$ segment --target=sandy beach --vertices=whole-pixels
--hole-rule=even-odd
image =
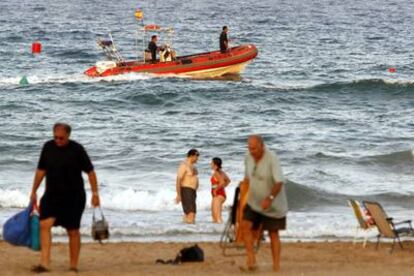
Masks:
[[[205,262],[175,265],[154,264],[157,258],[168,259],[173,258],[182,247],[190,245],[192,243],[173,243],[155,242],[153,243],[112,243],[103,245],[97,244],[85,244],[82,249],[79,273],[85,275],[229,275],[240,274],[239,266],[244,264],[244,256],[223,257],[222,252],[217,243],[199,243],[205,254]],[[391,255],[389,251],[390,244],[381,244],[379,250],[375,251],[375,244],[371,243],[364,250],[360,243],[353,247],[352,243],[346,242],[296,242],[292,243],[284,243],[282,251],[282,269],[278,275],[414,275],[414,242],[404,242],[405,250],[397,248]],[[30,267],[38,262],[38,253],[22,247],[14,247],[0,240],[0,259],[1,275],[31,275]],[[67,244],[57,244],[52,247],[52,257],[51,272],[47,275],[75,274],[68,271],[68,249]],[[274,274],[271,269],[270,249],[267,244],[263,244],[259,251],[258,256],[259,271],[253,274],[264,275]],[[244,251],[234,251],[240,253]]]

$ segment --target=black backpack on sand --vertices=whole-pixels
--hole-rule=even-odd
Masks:
[[[180,250],[175,259],[166,260],[158,259],[157,258],[156,263],[167,264],[177,264],[185,262],[203,262],[204,260],[204,253],[202,249],[196,244],[194,246],[186,247]]]
[[[202,249],[196,244],[194,246],[188,247],[181,249],[178,255],[176,256],[180,258],[180,262],[203,262],[204,260],[204,253]]]

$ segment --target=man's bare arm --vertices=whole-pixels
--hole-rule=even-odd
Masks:
[[[182,183],[185,173],[185,166],[182,164],[181,163],[177,172],[176,185],[176,191],[177,195],[176,198],[176,202],[177,204],[181,202],[181,187]]]
[[[36,194],[39,187],[42,181],[46,174],[46,171],[44,170],[37,169],[35,173],[35,175],[34,179],[31,193],[30,198],[31,202],[36,202],[37,198]]]
[[[92,194],[91,204],[93,207],[97,207],[100,206],[100,201],[98,191],[98,187],[96,174],[94,170],[93,170],[88,173],[88,177],[91,188]]]

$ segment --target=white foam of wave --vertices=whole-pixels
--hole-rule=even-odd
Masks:
[[[10,208],[23,208],[27,206],[29,202],[29,194],[23,192],[16,189],[7,190],[1,189],[0,190],[0,205],[1,207]]]
[[[308,80],[304,81],[300,81],[294,80],[296,81],[284,80],[274,80],[270,82],[268,81],[260,83],[257,85],[265,89],[278,90],[303,90],[312,88],[316,86],[324,84],[323,82],[317,81],[312,81]]]
[[[26,76],[29,84],[49,84],[80,83],[89,83],[106,82],[129,81],[147,80],[156,77],[150,74],[128,73],[130,74],[125,74],[113,76],[105,77],[92,78],[87,76],[83,74],[74,74],[52,75],[32,75]],[[20,85],[19,83],[23,76],[16,77],[12,77],[0,78],[0,86],[11,86]]]
[[[6,78],[0,78],[0,84],[1,86],[18,85],[22,77],[10,77]]]
[[[129,211],[163,211],[176,211],[181,210],[181,205],[175,203],[176,193],[172,190],[164,190],[156,192],[144,191],[140,191],[132,189],[127,189],[115,191],[101,192],[101,201],[103,206],[112,210]],[[27,206],[30,193],[15,189],[0,189],[0,206],[7,208],[19,208]],[[211,195],[209,190],[199,191],[197,197],[197,206],[198,210],[209,210],[211,205]],[[90,192],[87,192],[87,206],[90,207],[90,200],[91,196]],[[228,200],[226,201],[225,206],[231,205],[232,200],[232,196],[229,196]],[[38,193],[38,198],[42,197],[40,190]],[[229,194],[233,194],[231,191]]]
[[[299,212],[289,212],[287,218],[287,230],[281,232],[282,239],[299,240],[334,239],[347,240],[352,239],[355,234],[355,228],[357,222],[350,209],[349,212],[329,212],[325,213]],[[113,232],[115,236],[122,237],[156,239],[156,237],[161,237],[170,236],[170,241],[184,237],[191,239],[203,239],[208,238],[218,240],[221,234],[224,230],[224,224],[215,224],[211,223],[210,212],[203,211],[197,214],[197,225],[187,225],[182,223],[178,220],[171,220],[166,224],[157,225],[151,224],[139,223],[132,221],[127,225],[124,220],[122,226],[114,219]],[[359,238],[364,237],[364,233],[358,233]],[[228,214],[224,213],[224,220],[227,220]],[[371,237],[375,237],[376,232],[372,231]],[[82,232],[88,233],[88,227]],[[163,215],[157,215],[160,219]]]
[[[406,78],[402,76],[391,76],[393,75],[385,76],[380,76],[366,75],[362,75],[360,76],[355,78],[353,82],[355,83],[367,81],[381,81],[385,83],[385,84],[394,85],[402,85],[402,86],[406,85],[410,85],[414,84],[414,79],[409,78],[411,77]]]
[[[164,209],[154,212],[108,210],[105,202],[102,205],[110,225],[111,241],[115,242],[124,240],[137,241],[218,241],[224,229],[225,224],[212,224],[210,210],[203,210],[197,212],[196,225],[189,225],[181,222],[182,210],[170,211]],[[280,233],[283,240],[301,240],[305,241],[314,240],[350,240],[354,237],[357,221],[350,208],[341,207],[328,209],[316,212],[289,212],[287,218],[287,230]],[[83,237],[90,238],[92,215],[92,210],[87,208],[82,219],[81,232]],[[17,191],[6,191],[8,200],[13,200],[23,207],[27,204],[27,196]],[[17,211],[12,209],[0,208],[0,225],[5,224],[3,223]],[[391,213],[397,218],[402,219],[411,217],[411,211],[409,210],[394,208]],[[53,233],[59,237],[64,238],[67,233],[61,228],[54,228]],[[228,211],[223,211],[223,221],[227,221],[228,215]],[[375,240],[376,231],[371,231],[370,238]],[[0,200],[4,201],[4,191],[0,190],[1,194]],[[362,232],[357,236],[362,239],[364,234]],[[147,200],[150,201],[152,197]]]
[[[176,192],[171,190],[164,190],[155,192],[143,191],[137,191],[132,189],[128,189],[123,191],[119,191],[114,193],[102,193],[102,203],[108,208],[115,210],[124,210],[128,211],[139,210],[144,211],[177,210],[181,210],[181,204],[175,204]],[[211,196],[210,191],[205,190],[197,192],[197,210],[209,210],[211,206]],[[229,197],[224,206],[228,206],[232,201],[232,197]]]
[[[145,80],[155,78],[192,78],[188,76],[171,74],[159,75],[144,73],[134,73],[122,74],[114,76],[100,77],[92,78],[80,73],[76,74],[62,74],[30,75],[26,76],[29,84],[47,84],[82,83],[113,82],[124,81],[122,82]],[[257,83],[257,85],[265,89],[290,90],[297,90],[308,89],[325,83],[318,81],[296,81],[282,80],[284,81],[265,82]],[[353,82],[365,81],[374,79],[381,80],[387,84],[409,85],[414,84],[414,80],[410,79],[394,78],[379,78],[361,77],[355,79]],[[20,85],[19,83],[23,76],[21,76],[0,78],[0,86],[16,86]]]
[[[396,85],[394,84],[401,85],[410,85],[414,84],[414,80],[410,79],[391,79],[385,78],[387,79],[383,79],[384,83],[389,84],[391,84]]]
[[[224,230],[225,224],[215,224],[211,223],[206,212],[202,212],[201,214],[197,214],[197,223],[193,225],[184,224],[175,218],[160,225],[154,225],[154,223],[145,223],[134,221],[126,224],[124,220],[119,221],[113,215],[109,217],[110,232],[111,236],[110,241],[114,242],[126,240],[135,241],[167,241],[171,242],[184,241],[219,241],[221,235]],[[297,213],[291,212],[288,216],[287,230],[280,232],[282,240],[322,241],[329,240],[350,240],[354,238],[355,233],[356,219],[350,214]],[[82,220],[83,222],[80,229],[82,236],[88,238],[91,232],[91,218],[90,214],[86,214]],[[52,230],[55,236],[62,238],[61,241],[66,241],[66,232],[62,227],[57,227]],[[368,234],[370,239],[374,240],[377,234],[375,229]],[[360,232],[356,235],[361,241],[364,237],[365,233]],[[118,218],[124,216],[121,214],[117,214]],[[157,215],[158,221],[161,215]],[[4,223],[4,219],[0,224]]]

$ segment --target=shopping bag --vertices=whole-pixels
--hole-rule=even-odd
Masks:
[[[101,216],[101,219],[96,219],[95,214],[96,207],[93,211],[92,226],[92,235],[93,239],[98,241],[101,243],[103,242],[101,241],[109,238],[109,228],[108,223],[105,218],[104,216],[101,208],[99,208]]]
[[[30,247],[31,242],[30,231],[30,215],[32,211],[32,203],[30,203],[28,207],[22,211],[16,214],[7,220],[3,226],[3,239],[8,242],[14,245],[21,246],[25,246]]]

